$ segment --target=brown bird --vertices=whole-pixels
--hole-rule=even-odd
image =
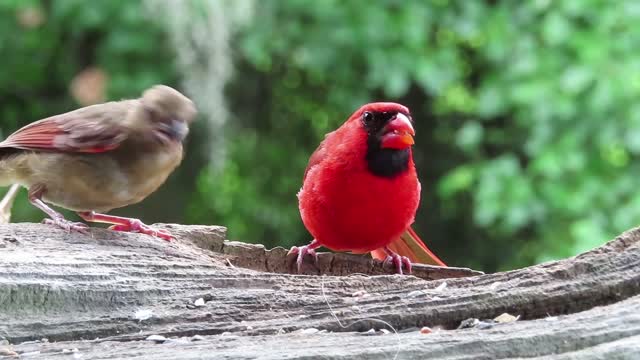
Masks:
[[[163,85],[156,85],[146,90],[140,99],[118,101],[89,106],[34,122],[18,130],[0,143],[0,185],[19,184],[27,188],[29,201],[50,216],[44,222],[69,230],[88,233],[88,225],[69,221],[45,203],[50,203],[76,212],[86,221],[114,224],[111,229],[119,231],[141,232],[169,240],[172,236],[164,230],[156,230],[144,224],[140,220],[102,214],[110,210],[139,202],[157,189],[180,163],[183,157],[182,143],[197,112],[192,101],[174,89]]]

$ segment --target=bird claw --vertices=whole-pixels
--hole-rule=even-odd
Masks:
[[[165,230],[161,229],[156,229],[147,225],[143,223],[137,219],[128,219],[128,224],[118,224],[110,226],[109,229],[116,231],[131,232],[140,233],[150,235],[154,237],[158,237],[163,239],[167,241],[172,241],[173,237],[170,233]]]
[[[389,264],[396,267],[397,273],[401,275],[403,274],[403,267],[406,267],[407,271],[407,274],[411,274],[412,270],[412,266],[411,262],[408,257],[402,256],[394,253],[387,256],[383,263],[383,267]]]
[[[67,232],[74,231],[84,234],[89,234],[89,228],[86,224],[78,222],[73,222],[65,219],[61,217],[57,217],[55,218],[45,218],[42,223],[46,224],[53,225],[67,231]]]
[[[314,265],[317,265],[318,261],[318,255],[315,250],[311,247],[307,245],[299,247],[293,246],[286,255],[297,254],[296,262],[297,266],[298,273],[301,273],[302,266],[304,258],[307,254],[312,256],[314,260]]]

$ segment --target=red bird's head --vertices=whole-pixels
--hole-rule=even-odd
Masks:
[[[350,121],[359,122],[361,129],[367,133],[367,148],[366,157],[368,168],[373,174],[384,177],[394,177],[406,171],[408,168],[411,157],[411,147],[414,143],[414,137],[415,133],[408,108],[400,104],[387,102],[365,104],[351,116]]]

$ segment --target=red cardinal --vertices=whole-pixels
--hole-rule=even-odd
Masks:
[[[182,142],[188,134],[188,126],[196,116],[196,109],[191,100],[170,87],[158,85],[147,89],[141,98],[94,105],[38,121],[21,128],[0,143],[0,185],[19,184],[28,188],[30,202],[51,217],[44,222],[69,230],[87,232],[87,225],[68,221],[44,202],[49,202],[74,211],[87,221],[111,223],[114,230],[139,232],[158,236],[168,240],[172,237],[165,231],[152,229],[138,220],[97,213],[139,202],[158,188],[183,159]]]
[[[371,103],[361,107],[337,130],[326,135],[325,139],[311,157],[304,176],[302,188],[298,194],[300,212],[304,225],[315,238],[309,245],[291,248],[290,253],[297,254],[298,272],[306,253],[316,257],[315,249],[321,246],[337,251],[350,251],[356,253],[372,252],[374,257],[394,264],[401,275],[403,266],[411,273],[411,261],[446,266],[424,244],[410,227],[413,222],[420,198],[420,187],[412,155],[415,133],[409,111],[405,106],[394,103]]]

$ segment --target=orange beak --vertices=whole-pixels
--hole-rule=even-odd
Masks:
[[[383,134],[381,140],[381,148],[398,149],[398,150],[407,148],[411,146],[415,143],[414,140],[415,132],[410,120],[407,116],[399,112],[383,129]]]

